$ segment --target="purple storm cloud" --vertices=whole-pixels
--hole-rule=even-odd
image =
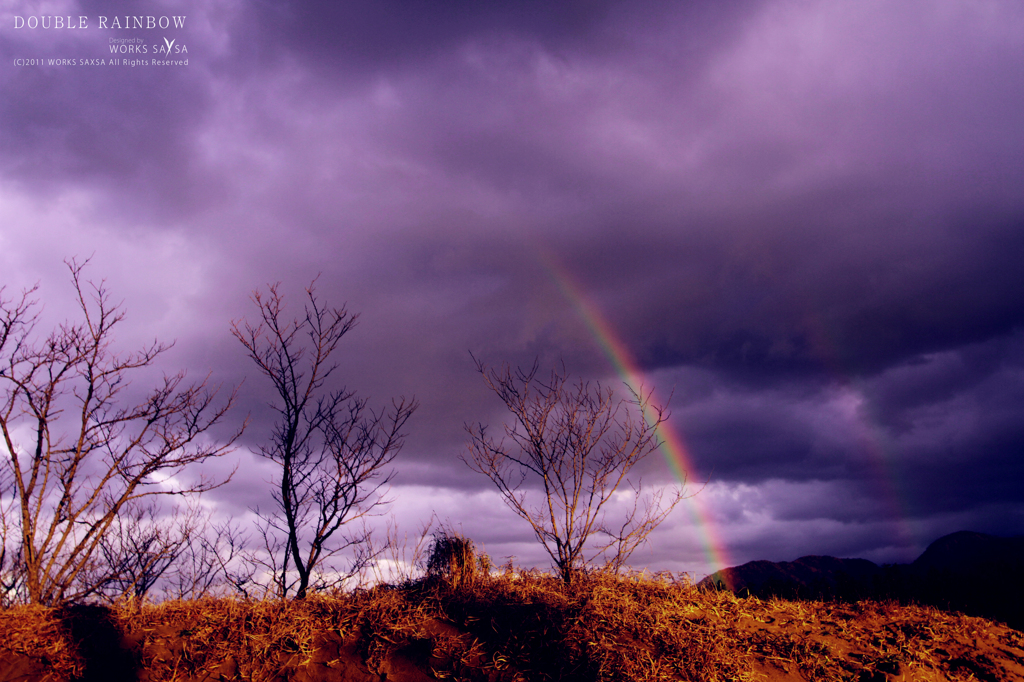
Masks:
[[[911,559],[940,534],[965,529],[1008,535],[1024,533],[1024,92],[1024,7],[1015,2],[490,2],[12,1],[0,13],[0,281],[10,291],[39,282],[48,320],[72,311],[63,258],[92,256],[89,272],[125,301],[128,317],[118,341],[128,349],[158,337],[178,341],[160,368],[242,386],[236,425],[249,413],[253,420],[231,465],[244,464],[232,482],[209,497],[222,513],[240,516],[269,501],[268,470],[251,452],[267,433],[271,392],[229,332],[231,321],[254,315],[250,292],[278,280],[293,304],[316,275],[322,299],[360,314],[359,326],[343,341],[338,379],[377,406],[403,394],[420,400],[392,489],[396,518],[409,532],[433,513],[460,527],[497,559],[545,565],[528,529],[505,509],[487,481],[462,464],[466,423],[501,423],[501,406],[482,384],[468,352],[490,363],[564,362],[573,373],[617,387],[622,381],[577,307],[560,290],[542,256],[551,253],[619,336],[660,396],[672,394],[672,424],[691,452],[690,484],[734,563],[815,553],[893,561]],[[702,575],[713,569],[692,511],[679,509],[636,563]],[[180,29],[100,29],[99,16],[186,16]],[[17,17],[89,17],[84,30],[18,27]],[[645,463],[645,482],[671,484],[667,462],[654,456]],[[118,53],[118,38],[147,49]],[[125,64],[171,59],[188,65]]]

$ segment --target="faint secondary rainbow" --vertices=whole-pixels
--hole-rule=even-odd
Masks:
[[[563,295],[572,305],[581,317],[600,348],[609,360],[622,380],[638,395],[644,389],[644,374],[626,345],[611,326],[596,304],[590,300],[576,283],[569,272],[548,252],[540,250],[540,261]],[[701,543],[707,561],[715,571],[731,565],[726,547],[720,538],[711,515],[697,495],[687,498],[692,521],[700,535]],[[657,435],[661,443],[660,450],[671,472],[681,483],[685,483],[694,469],[689,451],[682,437],[669,421],[665,421],[657,426]],[[642,417],[649,423],[656,423],[657,417],[646,408]],[[726,574],[727,588],[732,589]]]
[[[921,539],[911,526],[906,496],[899,493],[903,486],[891,450],[887,445],[881,429],[872,415],[873,407],[858,387],[853,373],[844,368],[836,339],[836,334],[831,333],[821,317],[808,314],[803,321],[811,348],[817,359],[830,374],[838,387],[854,400],[864,402],[856,408],[856,418],[853,423],[857,430],[858,445],[867,456],[879,491],[886,504],[886,515],[894,525],[895,534],[894,541],[903,546],[920,546]]]

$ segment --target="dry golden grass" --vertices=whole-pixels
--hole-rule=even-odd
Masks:
[[[245,601],[222,599],[115,606],[109,615],[124,635],[115,645],[128,653],[138,680],[169,682],[192,680],[387,680],[391,682],[431,679],[505,681],[522,680],[850,680],[860,682],[887,680],[1024,680],[1024,639],[1019,631],[983,620],[924,608],[866,602],[855,604],[739,599],[728,593],[704,593],[687,584],[662,577],[617,577],[598,573],[569,585],[543,574],[482,578],[468,588],[454,589],[443,580],[379,587],[350,594],[316,595],[301,601]],[[98,673],[89,657],[104,649],[74,640],[57,610],[22,605],[0,612],[0,661],[0,680],[35,679],[70,680]]]
[[[84,662],[76,649],[64,635],[64,628],[54,609],[31,605],[0,610],[0,661],[6,658],[20,658],[30,662],[38,662],[40,668],[53,673],[52,679],[73,679],[80,676],[84,669]],[[6,672],[4,664],[0,662],[0,672]],[[16,671],[22,667],[10,666]]]

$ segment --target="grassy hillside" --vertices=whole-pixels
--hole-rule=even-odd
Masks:
[[[454,589],[441,580],[284,602],[217,599],[135,606],[47,608],[22,606],[0,611],[0,679],[163,680],[421,681],[431,679],[503,681],[524,680],[997,680],[1024,679],[1024,635],[1003,625],[928,608],[869,602],[847,604],[738,598],[728,593],[699,591],[691,585],[664,579],[593,575],[569,586],[541,574],[480,578]]]

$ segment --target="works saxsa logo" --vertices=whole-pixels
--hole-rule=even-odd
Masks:
[[[187,46],[183,45],[176,45],[176,40],[169,40],[163,37],[164,45],[157,48],[156,53],[161,54],[165,56],[169,56],[173,54],[187,54]]]
[[[161,43],[148,43],[142,38],[110,38],[110,55],[123,55],[127,56],[142,55],[164,58],[177,55],[184,56],[188,54],[187,44],[179,43],[177,39],[170,39],[164,36]]]

